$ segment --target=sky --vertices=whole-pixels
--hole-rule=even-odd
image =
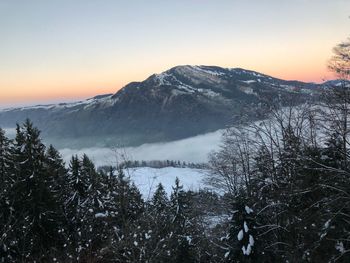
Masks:
[[[113,93],[131,81],[141,81],[154,73],[159,73],[177,65],[213,65],[233,68],[238,67],[253,70],[280,78],[317,82],[333,78],[326,65],[335,45],[348,38],[350,31],[350,0],[344,0],[146,0],[130,0],[126,1],[110,0],[0,0],[0,107],[79,100],[100,94]]]

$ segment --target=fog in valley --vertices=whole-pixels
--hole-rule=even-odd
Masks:
[[[135,147],[128,147],[122,148],[118,147],[112,148],[101,148],[97,147],[77,149],[71,149],[69,148],[59,149],[66,163],[68,163],[72,155],[76,155],[80,156],[86,154],[92,159],[97,166],[110,165],[114,165],[118,162],[126,160],[140,160],[150,161],[153,160],[178,160],[188,162],[198,163],[207,162],[209,153],[219,148],[222,132],[225,130],[219,130],[214,132],[185,139],[169,142],[161,143],[145,144]]]

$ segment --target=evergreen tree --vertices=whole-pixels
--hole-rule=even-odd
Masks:
[[[11,153],[11,141],[5,136],[5,132],[0,128],[0,212],[0,261],[11,261],[12,259],[10,246],[11,246],[10,240],[13,235],[12,225],[14,224],[15,220],[13,216],[12,202],[9,190],[11,189],[13,181],[12,182],[13,165]]]
[[[59,212],[58,200],[55,199],[55,195],[50,186],[52,181],[50,176],[46,173],[44,165],[46,160],[45,155],[45,148],[40,139],[40,133],[28,119],[22,126],[17,125],[17,132],[14,145],[14,157],[15,167],[13,180],[15,181],[10,189],[11,193],[10,197],[13,203],[12,209],[14,210],[14,215],[18,223],[16,227],[16,235],[18,239],[16,242],[17,251],[19,258],[28,259],[34,258],[39,255],[44,258],[49,258],[50,248],[56,247],[59,241],[59,225],[56,220]]]
[[[93,163],[88,157],[88,156],[84,154],[81,161],[80,176],[85,180],[88,185],[86,191],[86,197],[83,204],[84,215],[83,215],[82,219],[84,223],[80,229],[86,252],[84,256],[87,258],[97,258],[98,251],[106,241],[108,238],[108,226],[105,220],[108,215],[108,213],[105,208],[104,199],[104,187],[102,177],[102,175],[97,172]]]
[[[69,166],[69,170],[67,174],[66,180],[67,184],[67,195],[65,199],[65,208],[68,225],[69,236],[66,242],[69,244],[68,248],[70,249],[69,253],[69,257],[71,257],[78,261],[82,259],[80,258],[85,254],[86,248],[85,243],[86,237],[85,228],[85,217],[87,210],[85,206],[85,202],[87,198],[87,191],[89,183],[87,178],[82,176],[81,169],[81,163],[78,156],[72,156]]]
[[[228,243],[230,250],[225,255],[227,262],[263,262],[262,257],[257,255],[255,241],[256,237],[255,232],[255,228],[256,224],[254,216],[254,211],[247,205],[248,201],[247,199],[239,196],[235,198],[233,205],[233,215],[230,224],[230,228],[229,232]]]
[[[170,240],[170,249],[171,262],[195,262],[195,257],[193,249],[193,243],[195,238],[194,234],[196,230],[193,222],[191,217],[190,196],[186,194],[178,178],[176,178],[170,200],[170,214],[171,216],[170,221],[171,225]]]
[[[169,256],[166,251],[170,249],[169,238],[169,234],[171,230],[170,225],[171,225],[170,218],[170,206],[169,199],[164,189],[163,184],[159,183],[149,205],[150,224],[151,232],[147,234],[149,244],[147,246],[151,252],[153,254],[151,258],[152,262],[163,262],[168,260]]]
[[[10,170],[13,163],[11,159],[11,141],[5,136],[5,132],[0,127],[0,189],[2,189],[7,185],[8,179],[8,174]]]
[[[131,183],[129,179],[125,175],[123,170],[119,168],[114,180],[110,175],[110,179],[115,183],[110,190],[107,191],[108,200],[106,203],[106,207],[109,214],[108,216],[108,220],[113,229],[113,236],[109,246],[108,253],[106,253],[117,262],[137,262],[143,257],[144,253],[142,244],[145,234],[145,228],[140,226],[143,226],[142,214],[144,211],[144,203],[138,190],[135,185]]]
[[[65,168],[65,164],[59,152],[51,145],[47,149],[45,155],[45,161],[44,165],[45,169],[45,173],[47,174],[49,186],[55,197],[59,201],[60,209],[64,210],[64,203],[67,196],[67,187],[68,187],[66,179],[67,169]],[[63,216],[63,210],[62,213]]]

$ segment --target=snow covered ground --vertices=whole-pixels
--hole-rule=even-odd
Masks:
[[[151,198],[158,184],[162,182],[162,184],[169,197],[172,191],[172,186],[174,186],[176,177],[178,177],[182,186],[183,184],[184,190],[197,190],[206,188],[210,188],[205,184],[203,180],[208,171],[199,169],[166,167],[164,168],[156,168],[143,167],[139,168],[131,168],[126,170],[125,172],[135,184],[138,188],[145,199]]]

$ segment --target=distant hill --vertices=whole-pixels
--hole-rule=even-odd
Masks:
[[[263,116],[263,100],[272,100],[279,98],[283,101],[287,98],[295,97],[299,101],[316,95],[322,85],[297,81],[288,81],[275,78],[256,72],[238,68],[230,69],[212,66],[190,66],[186,65],[172,68],[160,74],[155,74],[143,81],[130,83],[114,94],[102,95],[83,101],[72,103],[66,103],[7,109],[0,111],[0,127],[14,127],[15,123],[30,118],[43,132],[44,138],[60,147],[72,147],[72,139],[76,139],[77,147],[90,146],[113,146],[120,144],[127,146],[151,142],[167,141],[184,138],[217,130],[233,124],[239,120],[245,106],[248,111],[244,111],[248,118],[259,118]]]

